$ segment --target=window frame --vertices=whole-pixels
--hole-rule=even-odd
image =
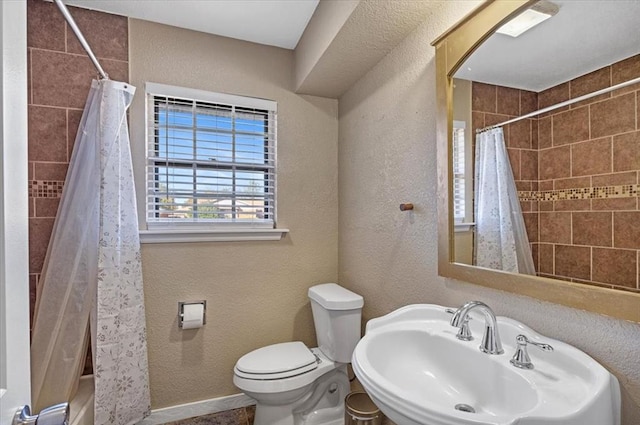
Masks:
[[[263,240],[280,240],[289,230],[277,228],[277,192],[276,188],[277,172],[277,122],[275,117],[277,113],[277,102],[265,99],[214,92],[147,82],[145,86],[145,161],[144,220],[147,230],[140,230],[141,243],[189,242]],[[181,221],[177,220],[152,220],[150,208],[158,206],[156,202],[151,202],[152,196],[149,192],[149,188],[156,183],[155,177],[159,173],[150,171],[154,158],[151,138],[155,139],[156,134],[150,134],[155,123],[154,111],[156,107],[155,96],[216,105],[228,105],[234,108],[260,110],[265,111],[269,129],[273,134],[272,146],[265,147],[272,150],[273,159],[270,164],[243,164],[235,160],[225,164],[207,167],[213,169],[228,168],[233,174],[246,168],[266,172],[270,167],[273,184],[271,213],[270,219],[244,222],[233,219],[197,219]],[[208,166],[198,163],[198,158],[183,161],[191,163],[194,170]],[[230,198],[234,203],[238,199],[234,190]],[[183,162],[175,159],[171,162]],[[265,196],[265,203],[270,200]],[[165,158],[164,163],[170,162]]]
[[[464,135],[461,141],[461,146],[452,146],[452,170],[455,174],[455,163],[458,159],[455,155],[456,151],[461,152],[463,156],[463,170],[461,178],[464,182],[464,187],[462,197],[464,216],[455,216],[455,204],[458,198],[455,193],[456,175],[453,176],[453,192],[452,201],[454,205],[452,209],[452,216],[455,232],[462,232],[469,231],[474,226],[473,217],[473,174],[471,134],[468,130],[467,122],[460,120],[454,120],[452,132],[452,144],[461,139],[456,139],[456,131],[462,130]]]

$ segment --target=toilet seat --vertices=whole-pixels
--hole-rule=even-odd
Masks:
[[[301,390],[306,386],[311,384],[321,376],[333,370],[337,367],[336,363],[328,359],[319,349],[315,348],[310,349],[305,346],[306,350],[310,351],[315,363],[309,371],[303,372],[301,370],[282,372],[282,375],[290,375],[287,377],[278,377],[278,374],[265,375],[245,373],[238,370],[237,363],[234,369],[234,374],[233,381],[236,386],[243,391],[265,394],[269,394]],[[263,347],[268,348],[273,346]]]
[[[235,368],[236,375],[246,379],[263,380],[275,380],[288,378],[306,373],[316,369],[318,367],[319,359],[304,343],[297,341],[276,344],[260,348],[244,355],[237,362]]]

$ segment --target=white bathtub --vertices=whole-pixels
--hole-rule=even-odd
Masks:
[[[82,377],[81,377],[77,392],[70,404],[70,425],[94,425],[94,384],[93,375],[87,375]]]

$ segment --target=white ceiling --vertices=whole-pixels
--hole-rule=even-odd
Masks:
[[[556,15],[516,38],[500,34],[495,34],[479,47],[456,74],[456,77],[493,84],[535,91],[540,91],[611,64],[627,57],[640,53],[640,0],[551,0],[561,8]]]
[[[294,49],[315,10],[319,0],[147,0],[141,1],[125,0],[65,0],[65,4],[141,19],[247,41],[290,49]]]
[[[456,77],[534,91],[540,91],[633,55],[640,53],[640,0],[552,0],[560,9],[555,16],[516,38],[496,33],[479,47],[457,73]],[[68,4],[243,40],[290,49],[295,48],[318,4],[318,0],[64,0]],[[421,0],[416,3],[428,4],[434,0]]]

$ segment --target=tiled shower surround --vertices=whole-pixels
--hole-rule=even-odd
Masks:
[[[28,0],[27,4],[28,96],[29,259],[31,308],[32,318],[36,291],[59,202],[77,130],[91,82],[97,74],[91,62],[54,4],[43,0]],[[115,80],[128,81],[128,27],[127,18],[71,7],[71,12],[107,73]]]
[[[575,282],[640,292],[640,210],[639,206],[640,138],[640,85],[634,85],[505,127],[505,138],[538,274]],[[472,129],[482,128],[528,112],[587,94],[640,76],[640,54],[538,93],[479,83],[472,83]]]

